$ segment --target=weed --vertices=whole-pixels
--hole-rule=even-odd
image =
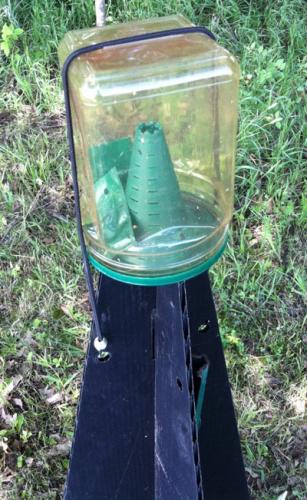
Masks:
[[[19,28],[15,28],[14,26],[10,25],[4,24],[2,28],[2,39],[0,43],[0,47],[3,51],[6,57],[9,57],[11,53],[15,48],[16,51],[16,43],[20,37],[23,33],[23,29]]]

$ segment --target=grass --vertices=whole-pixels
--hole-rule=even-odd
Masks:
[[[194,22],[210,27],[220,42],[239,58],[241,69],[240,123],[238,135],[235,211],[230,245],[225,255],[211,271],[211,275],[237,412],[248,480],[253,498],[270,500],[280,498],[305,499],[304,470],[304,445],[307,430],[304,424],[304,403],[305,389],[303,348],[306,343],[304,315],[305,286],[304,271],[304,229],[307,217],[304,138],[304,97],[306,76],[304,2],[300,0],[237,1],[163,0],[119,0],[108,2],[108,23],[181,12]],[[69,444],[72,434],[90,318],[76,232],[66,138],[63,99],[56,52],[57,45],[67,30],[94,25],[93,1],[88,0],[60,1],[54,0],[0,0],[0,26],[13,27],[11,34],[3,34],[7,55],[0,53],[0,140],[1,210],[0,221],[1,331],[0,436],[1,498],[60,498],[67,469]]]

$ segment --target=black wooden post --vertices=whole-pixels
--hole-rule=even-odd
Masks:
[[[239,440],[213,301],[207,273],[182,284],[156,288],[125,285],[108,278],[101,279],[98,303],[99,314],[107,315],[109,327],[109,349],[112,357],[106,362],[100,361],[91,341],[87,358],[65,493],[65,500],[97,499],[140,500],[202,499],[211,500],[244,500],[248,498]],[[195,419],[195,397],[192,376],[192,359],[206,354],[210,361],[210,367],[199,431]],[[205,324],[209,325],[208,331],[198,327]]]

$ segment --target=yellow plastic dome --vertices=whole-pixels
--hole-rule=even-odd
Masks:
[[[204,32],[189,31],[146,38],[146,34],[191,27],[191,23],[181,16],[169,17],[70,32],[64,38],[59,48],[60,61],[68,72],[68,97],[72,114],[73,140],[78,176],[83,231],[91,263],[99,270],[115,278],[129,283],[154,285],[177,282],[195,275],[207,269],[221,254],[224,248],[233,207],[234,166],[239,69],[234,57]],[[100,43],[120,39],[126,40],[99,48],[93,46]],[[145,35],[140,39],[134,39],[138,35]]]

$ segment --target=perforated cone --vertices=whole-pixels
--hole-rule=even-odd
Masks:
[[[185,216],[184,206],[177,179],[161,125],[157,122],[141,123],[136,129],[126,188],[127,203],[131,213],[133,221],[136,226],[135,233],[138,238],[157,232],[164,228],[183,224]]]

